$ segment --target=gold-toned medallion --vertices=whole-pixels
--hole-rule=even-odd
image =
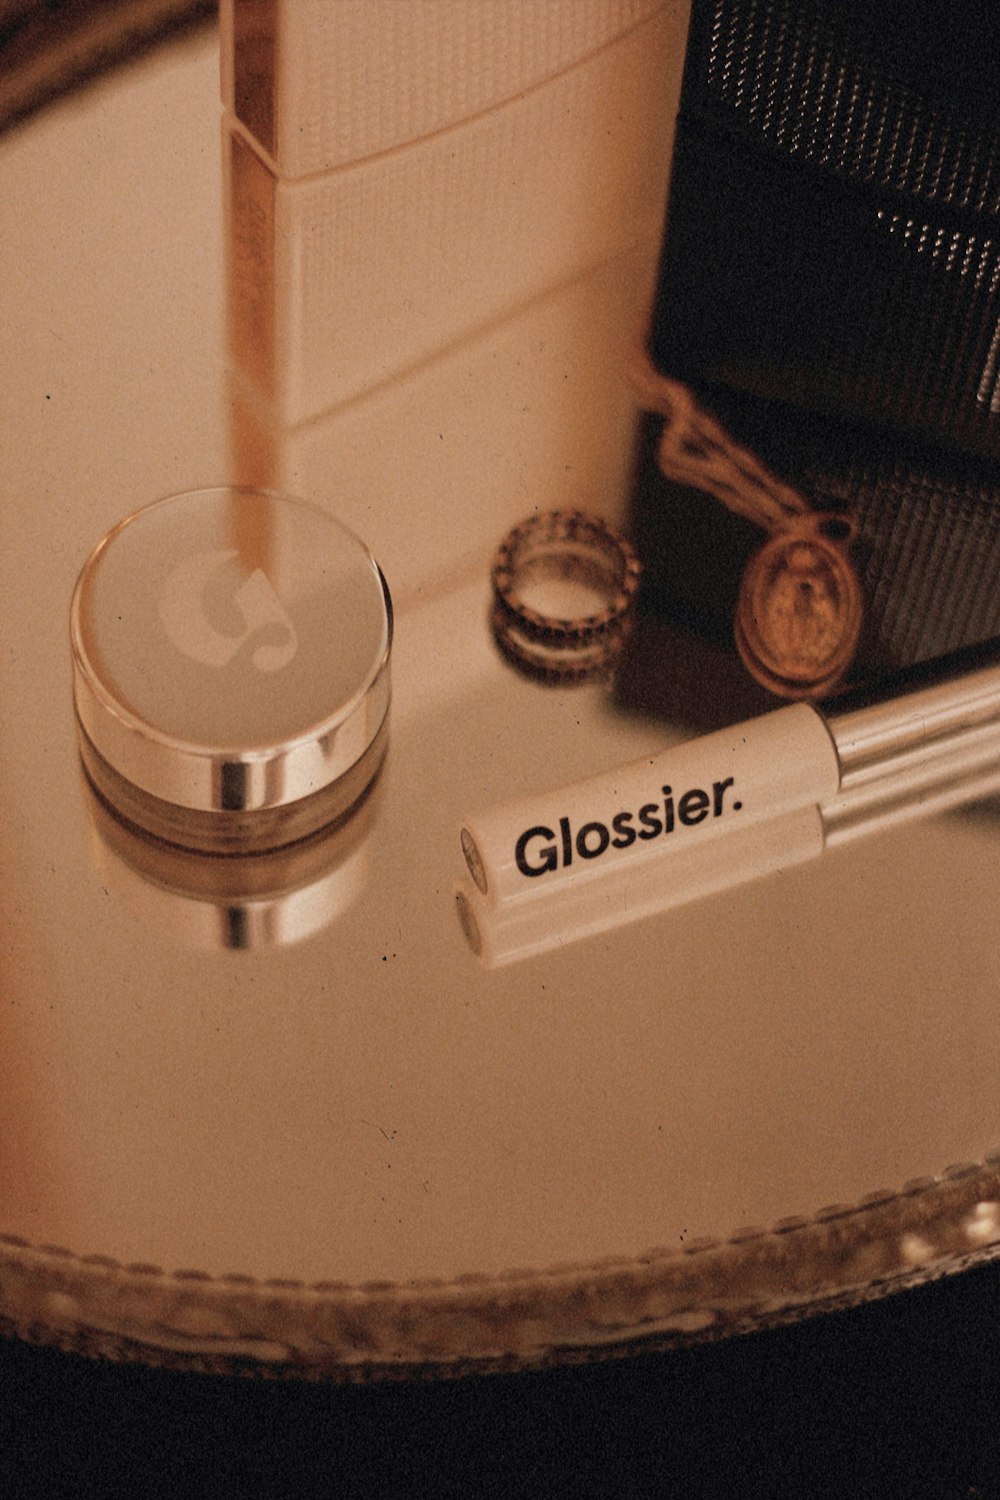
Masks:
[[[840,513],[815,511],[800,492],[774,475],[750,451],[739,446],[715,418],[699,406],[688,387],[654,369],[643,344],[637,348],[632,363],[633,381],[645,408],[664,417],[656,455],[662,474],[676,483],[705,490],[732,511],[771,533],[768,540],[748,561],[741,581],[734,617],[734,638],[744,666],[758,682],[779,696],[800,699],[823,697],[836,687],[850,667],[861,634],[864,596],[848,550],[857,530],[853,519]]]
[[[749,560],[741,580],[734,620],[735,642],[743,663],[754,677],[775,694],[790,698],[819,697],[831,691],[844,675],[856,651],[864,612],[858,577],[841,543],[824,537],[819,525],[796,527],[772,536]]]

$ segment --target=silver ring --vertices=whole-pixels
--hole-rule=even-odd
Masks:
[[[604,519],[578,510],[556,510],[534,516],[514,527],[499,545],[491,572],[494,600],[492,620],[493,634],[503,654],[522,671],[551,682],[580,681],[607,674],[615,665],[629,634],[642,567],[631,543]],[[584,587],[599,603],[590,613],[559,614],[532,601],[532,597],[553,584]]]

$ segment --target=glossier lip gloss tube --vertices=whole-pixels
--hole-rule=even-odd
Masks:
[[[904,673],[866,694],[852,694],[822,708],[799,702],[552,791],[507,803],[467,819],[459,836],[468,875],[455,892],[460,920],[469,944],[489,966],[509,963],[815,858],[827,847],[1000,791],[1000,644],[999,640]]]

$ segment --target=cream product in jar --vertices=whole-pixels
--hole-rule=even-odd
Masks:
[[[88,776],[101,797],[127,821],[174,844],[215,853],[249,853],[290,844],[343,817],[362,798],[382,763],[387,743],[392,612],[387,585],[368,549],[325,511],[307,502],[264,491],[222,487],[177,495],[147,507],[124,519],[96,547],[81,571],[71,606],[73,689],[81,754]]]

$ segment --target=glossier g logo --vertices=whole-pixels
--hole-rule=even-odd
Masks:
[[[263,635],[249,657],[258,672],[275,672],[288,665],[298,651],[297,631],[263,570],[256,568],[233,588],[227,588],[229,574],[239,575],[232,566],[240,556],[236,550],[215,550],[193,553],[177,564],[165,578],[158,602],[160,620],[172,644],[185,656],[200,665],[224,669],[254,636]],[[219,607],[230,614],[237,628],[231,632],[220,628]]]
[[[642,841],[650,841],[673,833],[678,826],[691,827],[742,809],[743,803],[734,796],[734,777],[713,782],[710,790],[694,786],[676,798],[671,785],[661,787],[661,800],[645,804],[636,811],[622,810],[610,818],[610,824],[595,820],[584,822],[575,830],[569,816],[558,817],[556,830],[544,825],[537,825],[524,830],[515,843],[515,861],[518,869],[525,877],[537,877],[572,865],[575,856],[584,861],[596,860],[610,849],[625,850]]]

